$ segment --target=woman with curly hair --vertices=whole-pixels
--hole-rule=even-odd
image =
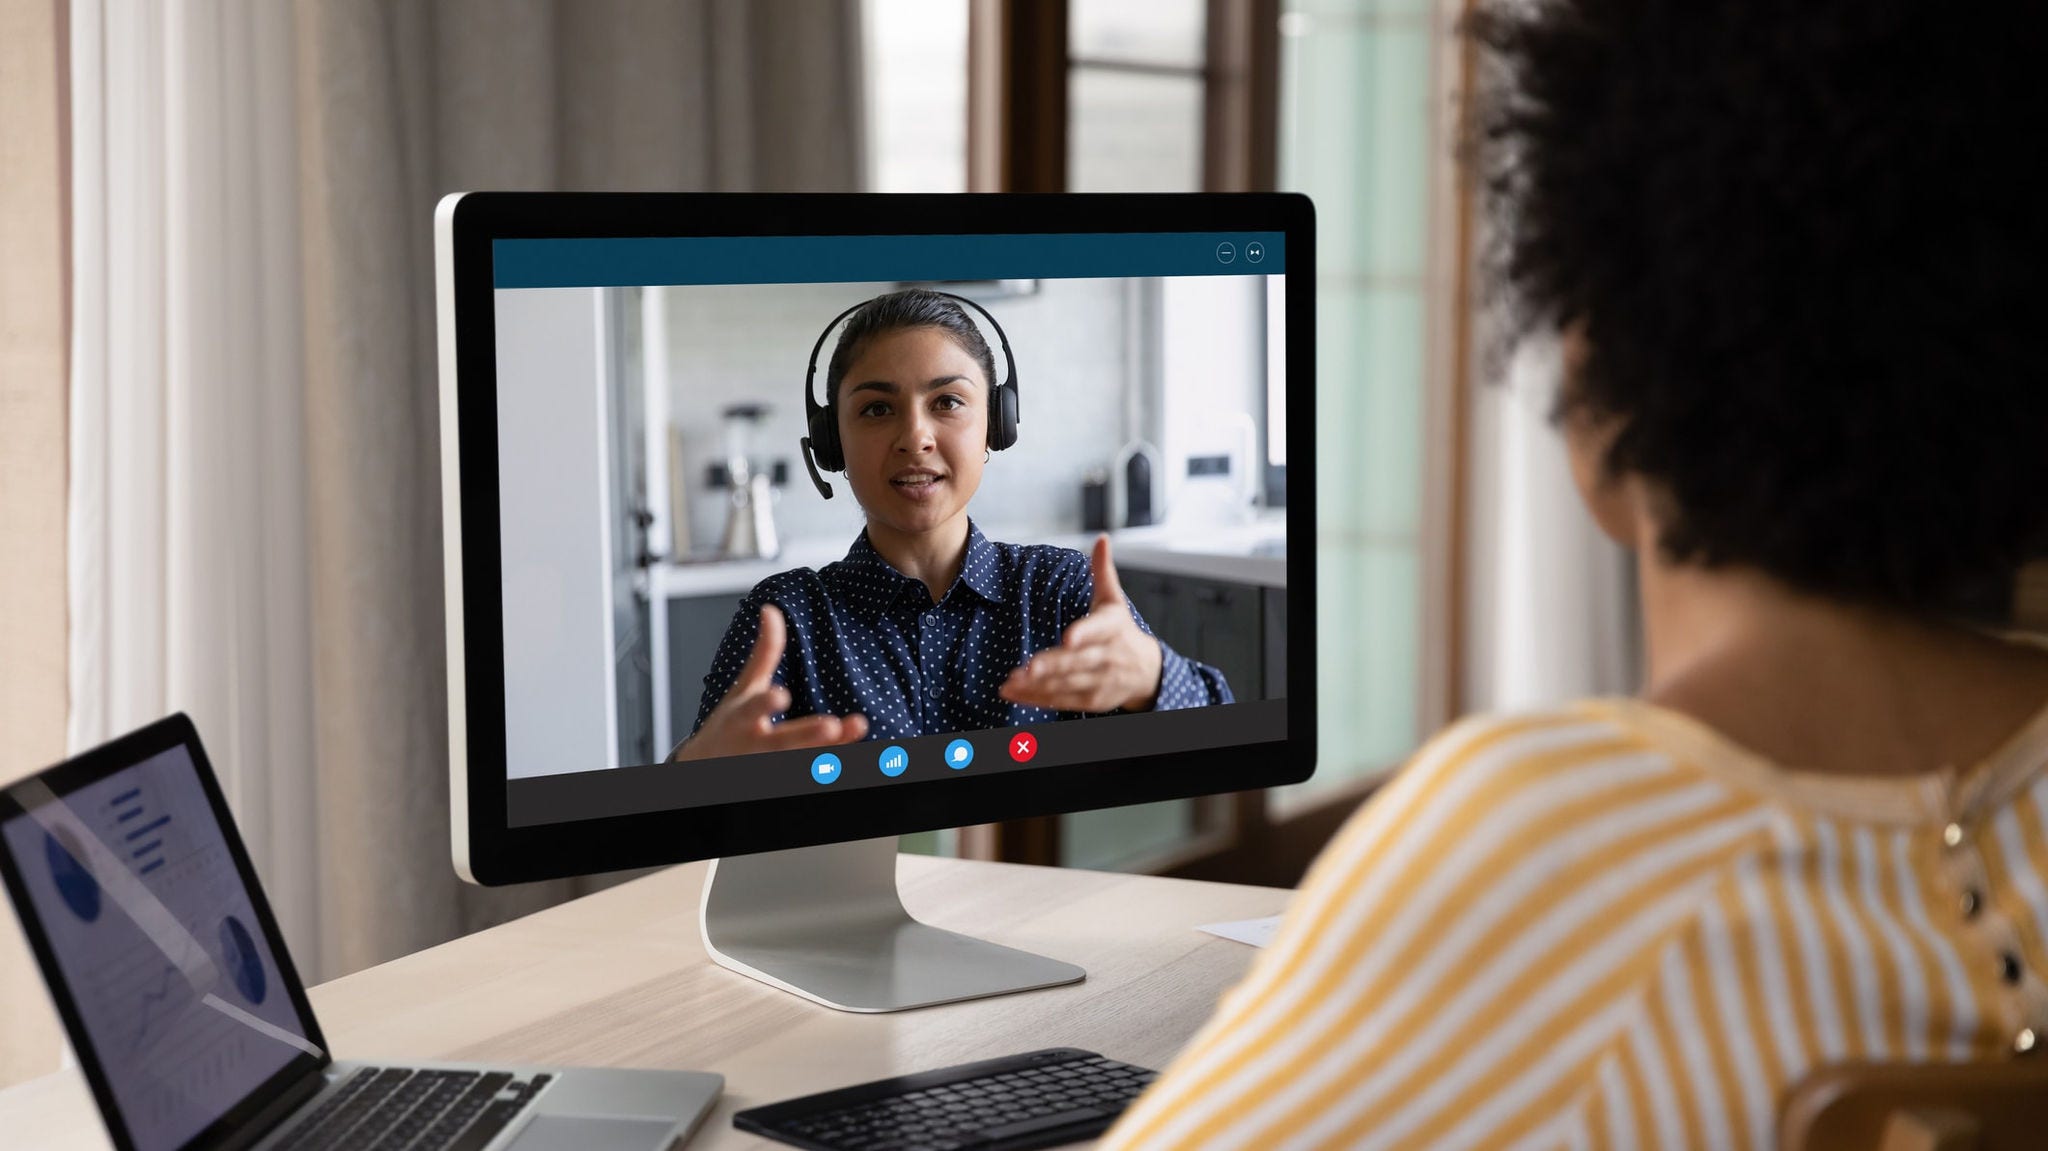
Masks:
[[[2048,340],[2039,285],[2048,224],[2027,157],[2043,121],[2040,10],[2002,7],[1999,26],[1946,6],[1900,0],[1701,4],[1690,0],[1528,0],[1485,8],[1473,21],[1486,78],[1471,158],[1502,241],[1493,266],[1518,329],[1563,347],[1557,416],[1588,511],[1638,558],[1647,675],[1639,694],[1531,714],[1469,718],[1436,737],[1332,842],[1304,881],[1277,938],[1186,1051],[1108,1136],[1105,1147],[1771,1147],[1779,1101],[1812,1068],[1848,1059],[1943,1062],[2033,1057],[2048,1030],[2048,653],[1965,621],[2048,545]]]

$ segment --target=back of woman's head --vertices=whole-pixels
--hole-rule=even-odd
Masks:
[[[1474,17],[1483,88],[1472,143],[1498,245],[1490,259],[1518,329],[1575,331],[1585,348],[1560,401],[1563,410],[1615,421],[1607,468],[1642,475],[1669,497],[1660,544],[1672,560],[1755,567],[1808,592],[1919,612],[1939,611],[2000,581],[2048,543],[2048,315],[2038,283],[2048,251],[2048,215],[2032,173],[2044,127],[2042,15],[2037,5],[1956,6],[1916,0],[1504,0]]]

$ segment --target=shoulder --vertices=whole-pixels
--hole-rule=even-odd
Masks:
[[[812,616],[827,612],[832,598],[830,583],[823,572],[809,568],[798,568],[775,573],[759,581],[739,602],[735,616],[735,626],[751,635],[756,627],[760,609],[767,604],[777,607],[793,629],[802,630]]]
[[[1087,595],[1092,589],[1092,575],[1088,555],[1074,549],[1047,544],[1018,544],[989,541],[997,570],[1008,586],[1025,594]]]
[[[1761,830],[1766,807],[1755,794],[1724,780],[1696,760],[1658,742],[1591,703],[1535,712],[1469,717],[1435,736],[1348,822],[1317,865],[1322,872],[1352,874],[1366,856],[1382,859],[1380,866],[1419,876],[1425,872],[1476,867],[1489,871],[1518,868],[1539,872],[1578,869],[1591,862],[1623,867],[1635,852],[1654,850],[1667,838],[1701,832],[1703,851],[1718,845],[1734,849]]]
[[[742,602],[754,607],[771,603],[780,606],[820,599],[828,594],[827,574],[840,565],[840,560],[821,570],[807,567],[786,570],[769,576],[755,584]]]
[[[1071,548],[1039,543],[1021,544],[990,540],[989,544],[1002,564],[1013,569],[1028,569],[1036,571],[1064,571],[1077,569],[1084,574],[1088,572],[1089,560],[1086,554]]]
[[[1232,1142],[1264,1147],[1320,1118],[1286,1110],[1302,1079],[1341,1086],[1353,1135],[1371,1128],[1400,1146],[1433,1146],[1486,1130],[1493,1144],[1531,1114],[1496,1104],[1504,1067],[1527,1073],[1514,1083],[1533,1092],[1573,1091],[1579,1060],[1613,1042],[1645,977],[1643,963],[1700,914],[1702,896],[1755,837],[1758,805],[1596,709],[1574,705],[1530,714],[1473,716],[1442,731],[1353,816],[1299,885],[1274,940],[1213,1022],[1122,1128],[1135,1134],[1225,1132]],[[1197,1146],[1202,1138],[1111,1139],[1110,1146]]]

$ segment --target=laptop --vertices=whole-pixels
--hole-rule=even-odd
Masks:
[[[573,1148],[657,1151],[687,1137],[723,1090],[721,1076],[697,1072],[333,1059],[190,719],[180,713],[0,790],[0,871],[114,1144],[125,1151],[218,1148],[303,1151],[330,1148],[452,1148],[461,1151],[556,1151]]]

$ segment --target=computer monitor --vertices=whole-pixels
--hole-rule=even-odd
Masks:
[[[1310,202],[1294,194],[971,196],[468,193],[444,198],[436,212],[453,855],[464,878],[490,885],[715,857],[702,911],[706,945],[717,961],[820,1002],[852,1010],[888,1010],[1081,979],[1080,968],[925,926],[904,915],[894,889],[895,837],[905,833],[1295,783],[1315,766],[1315,593],[1313,540],[1315,237]]]

